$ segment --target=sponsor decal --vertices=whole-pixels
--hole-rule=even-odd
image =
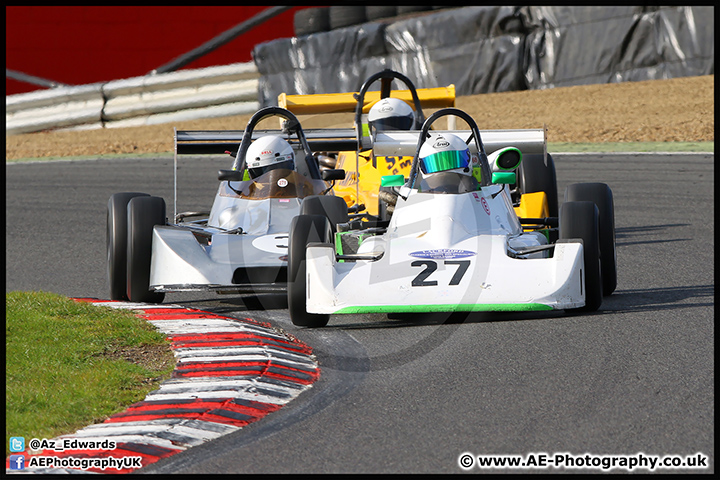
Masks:
[[[481,198],[481,203],[485,211],[488,215],[490,215],[490,211],[489,206],[485,198]]]
[[[277,185],[282,188],[286,187],[288,184],[288,180],[284,178],[282,178],[277,181]]]
[[[434,148],[446,148],[450,146],[450,144],[447,140],[440,136],[437,140],[433,145]]]
[[[458,249],[436,249],[432,250],[426,250],[413,252],[409,253],[410,256],[418,258],[435,259],[450,259],[463,258],[476,255],[476,252]]]

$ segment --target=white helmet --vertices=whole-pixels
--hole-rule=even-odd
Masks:
[[[415,118],[413,109],[404,101],[396,98],[387,97],[375,103],[371,108],[368,115],[368,125],[378,131],[389,130],[410,130],[414,124]]]
[[[467,145],[459,136],[449,133],[430,133],[420,149],[419,158],[421,172],[426,175],[444,171],[452,171],[471,176],[472,172],[471,155]]]
[[[277,168],[282,168],[294,170],[294,153],[290,144],[281,137],[273,135],[266,135],[255,140],[249,147],[246,154],[246,163],[250,176],[254,179],[267,172]]]

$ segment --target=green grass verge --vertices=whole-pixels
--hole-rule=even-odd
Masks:
[[[149,323],[130,312],[80,303],[60,295],[41,292],[8,292],[6,296],[6,458],[9,454],[9,436],[22,436],[28,441],[33,438],[50,438],[73,432],[88,425],[102,422],[107,417],[142,399],[164,379],[169,378],[175,364],[168,340]]]

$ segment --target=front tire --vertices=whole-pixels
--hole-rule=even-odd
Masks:
[[[602,274],[600,262],[599,223],[598,207],[592,202],[588,201],[564,202],[559,211],[559,235],[561,239],[568,239],[579,238],[583,240],[585,291],[586,306],[571,310],[584,311],[597,311],[602,303],[603,291]]]
[[[592,201],[598,207],[599,213],[600,260],[602,268],[603,286],[603,292],[606,297],[615,291],[617,284],[617,263],[613,196],[610,187],[603,183],[580,183],[569,185],[565,190],[565,201]]]
[[[109,199],[107,209],[107,233],[106,237],[107,257],[107,268],[110,291],[110,299],[122,301],[127,299],[127,240],[128,236],[127,211],[128,204],[134,197],[149,196],[145,193],[133,192],[114,193]]]
[[[329,221],[325,216],[317,215],[297,215],[291,222],[289,233],[288,264],[288,282],[287,287],[289,316],[294,325],[310,327],[321,327],[327,325],[329,318],[329,314],[316,314],[308,313],[306,309],[306,248],[309,243],[318,242],[328,242],[330,238]]]
[[[127,246],[127,297],[130,302],[161,303],[166,293],[153,292],[149,290],[153,230],[155,225],[166,225],[166,208],[164,200],[160,197],[146,196],[130,199],[127,210],[127,223],[128,227]]]

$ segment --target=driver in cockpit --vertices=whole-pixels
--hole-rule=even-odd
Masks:
[[[420,190],[438,193],[461,193],[478,190],[478,182],[474,175],[472,156],[467,145],[461,138],[454,134],[445,132],[446,133],[431,133],[420,149],[418,160],[421,174],[420,179]]]
[[[294,152],[291,146],[287,141],[280,137],[275,135],[266,135],[255,140],[249,147],[246,154],[246,162],[249,174],[253,180],[267,172],[279,168],[291,170],[295,169],[295,157]]]

